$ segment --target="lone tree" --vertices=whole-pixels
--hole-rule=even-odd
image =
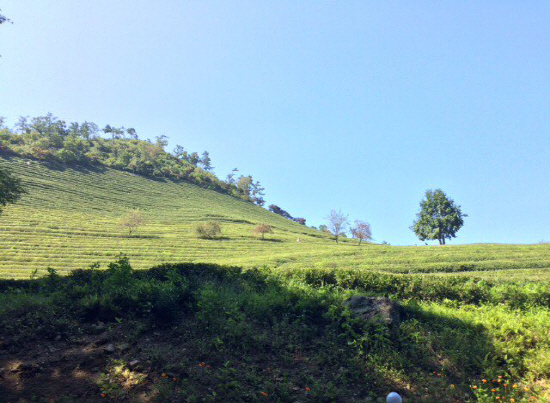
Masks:
[[[328,228],[332,233],[335,237],[336,243],[338,243],[338,239],[346,229],[349,224],[348,216],[343,214],[340,209],[337,213],[337,211],[333,209],[327,217],[328,221]]]
[[[198,223],[195,227],[195,232],[197,236],[202,239],[212,239],[217,238],[223,232],[219,223],[214,221],[209,221],[205,223]]]
[[[440,245],[445,245],[445,239],[450,239],[456,236],[456,232],[461,228],[464,223],[463,218],[468,216],[462,213],[460,206],[455,204],[441,189],[436,189],[435,191],[427,190],[425,195],[425,199],[420,202],[421,211],[417,214],[417,218],[413,223],[411,228],[422,241],[427,240],[438,240]]]
[[[0,169],[0,214],[2,213],[2,209],[8,204],[15,203],[21,196],[25,191],[21,184],[20,179],[14,177],[10,171],[6,170]]]
[[[359,240],[359,245],[361,244],[362,240],[363,240],[367,241],[372,239],[372,236],[371,227],[369,223],[365,221],[355,220],[354,225],[351,229],[351,233],[353,237]]]
[[[141,211],[137,210],[131,210],[128,215],[124,217],[120,220],[119,225],[124,229],[128,229],[130,237],[132,232],[144,224],[144,219]]]
[[[263,240],[266,233],[273,233],[272,227],[269,225],[265,224],[261,224],[254,228],[253,233],[256,234],[261,234]]]

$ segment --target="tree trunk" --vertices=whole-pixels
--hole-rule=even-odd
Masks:
[[[338,244],[338,235],[336,235],[335,238],[336,243]]]
[[[442,239],[440,238],[437,240],[439,241],[439,245],[442,245]]]
[[[360,246],[362,239],[363,238],[359,238],[359,246]]]
[[[442,240],[442,244],[445,245],[445,237],[443,237]]]

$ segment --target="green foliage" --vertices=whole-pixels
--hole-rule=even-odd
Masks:
[[[448,289],[440,288],[438,297],[431,302],[422,297],[422,288],[417,299],[412,292],[403,304],[405,310],[398,332],[392,332],[381,321],[365,322],[355,318],[345,309],[342,301],[361,287],[371,295],[395,294],[400,285],[369,278],[370,282],[353,272],[317,275],[313,271],[283,275],[267,268],[250,270],[212,265],[166,265],[135,272],[126,257],[121,256],[105,270],[79,270],[48,285],[48,279],[18,282],[10,289],[0,293],[0,327],[4,336],[25,335],[28,339],[13,339],[13,348],[37,337],[51,338],[61,333],[69,336],[97,317],[89,316],[88,300],[97,299],[111,314],[100,318],[109,321],[122,332],[136,327],[135,320],[141,320],[141,328],[150,320],[157,330],[167,323],[153,308],[174,312],[160,344],[131,351],[130,356],[142,353],[154,368],[148,372],[129,368],[125,361],[115,356],[98,378],[99,391],[109,398],[131,398],[148,386],[171,399],[211,396],[222,401],[256,400],[266,398],[276,401],[373,401],[396,389],[410,401],[484,401],[494,387],[500,395],[520,401],[544,392],[537,384],[550,376],[550,336],[546,330],[550,315],[547,307],[532,305],[517,311],[495,301],[471,303],[468,294],[456,295],[456,301],[446,298]],[[496,381],[499,375],[508,386],[518,384],[521,388],[507,390]],[[154,371],[174,373],[169,377],[155,375]],[[481,379],[492,381],[490,388]],[[165,304],[160,296],[169,296]]]
[[[368,293],[388,295],[400,299],[410,299],[420,301],[453,301],[470,304],[504,304],[515,309],[529,309],[533,307],[550,307],[550,291],[547,284],[542,283],[538,284],[532,283],[527,285],[510,283],[505,281],[476,279],[463,276],[449,277],[433,277],[384,274],[366,270],[327,268],[318,268],[312,269],[303,267],[284,270],[280,269],[271,270],[273,275],[289,279],[294,279],[315,286],[334,286]]]
[[[139,140],[135,129],[116,128],[108,125],[101,131],[110,138],[99,137],[100,129],[93,123],[88,122],[80,123],[74,122],[69,124],[49,114],[45,116],[29,119],[21,116],[16,126],[16,132],[0,125],[0,149],[25,157],[66,165],[77,164],[85,166],[92,165],[102,165],[149,177],[166,178],[191,182],[205,188],[232,195],[263,206],[263,188],[249,176],[250,182],[247,186],[221,181],[212,172],[211,158],[206,150],[200,158],[197,152],[187,153],[179,144],[172,156],[164,150],[168,143],[166,136],[159,136],[155,142]]]
[[[96,382],[102,394],[111,399],[122,399],[132,397],[131,392],[133,388],[137,387],[143,383],[147,376],[144,374],[130,370],[122,360],[113,360],[108,366],[106,372],[99,374],[98,378]]]
[[[196,223],[194,230],[197,237],[204,239],[214,239],[220,236],[222,232],[220,224],[214,221],[210,221],[205,223]]]
[[[0,247],[2,254],[0,261],[0,277],[28,278],[33,270],[38,269],[38,274],[44,274],[46,266],[54,268],[63,275],[73,268],[87,266],[97,261],[106,266],[121,250],[130,255],[134,268],[141,269],[165,262],[200,261],[221,263],[262,264],[299,250],[308,254],[317,254],[328,237],[312,229],[302,226],[231,196],[205,189],[189,183],[169,180],[154,180],[105,167],[59,166],[2,154],[0,158],[0,169],[8,168],[23,181],[28,193],[17,203],[5,210],[0,223]],[[231,241],[222,245],[216,242],[197,242],[193,224],[207,221],[216,221],[223,227],[223,237]],[[138,235],[121,230],[117,223],[133,209],[140,210],[148,222],[139,229]],[[272,226],[276,234],[271,237],[272,242],[262,242],[250,233],[254,223],[264,223]],[[301,245],[296,243],[298,236],[302,241]]]
[[[2,208],[8,204],[14,203],[19,200],[21,196],[25,191],[21,183],[21,180],[15,177],[11,171],[3,169],[0,169],[0,215],[2,212]]]
[[[426,190],[426,199],[421,201],[420,205],[421,211],[417,214],[417,218],[414,222],[411,228],[419,238],[421,240],[438,240],[440,245],[444,245],[446,240],[456,236],[456,232],[463,226],[464,222],[463,218],[468,216],[462,213],[460,205],[455,205],[453,200],[447,197],[445,193],[439,188],[434,191],[430,190]]]

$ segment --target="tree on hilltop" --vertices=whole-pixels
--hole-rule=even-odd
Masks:
[[[265,196],[264,192],[265,188],[261,185],[259,181],[256,181],[251,183],[251,195],[253,203],[263,207],[265,203],[263,196]]]
[[[335,237],[336,244],[338,243],[338,239],[346,229],[349,224],[348,216],[343,214],[341,210],[337,211],[333,209],[327,217],[328,221],[328,228],[332,233]]]
[[[372,239],[372,236],[371,227],[369,223],[365,221],[355,220],[354,225],[351,229],[351,233],[353,237],[359,240],[359,245],[361,244],[362,240],[363,240],[367,241]]]
[[[251,186],[253,182],[252,176],[245,176],[241,175],[236,185],[239,190],[245,195],[249,197],[251,193]]]
[[[278,206],[273,204],[272,204],[268,206],[269,211],[282,216],[288,219],[293,220],[293,218],[289,213]]]
[[[235,178],[234,180],[235,175],[238,171],[238,168],[233,168],[232,172],[227,175],[226,180],[225,182],[230,185],[235,185],[236,183]]]
[[[456,236],[456,232],[463,226],[464,222],[463,218],[468,216],[462,213],[460,206],[455,204],[440,188],[433,191],[428,189],[425,194],[425,199],[420,202],[420,211],[417,215],[417,219],[413,223],[412,229],[420,240],[438,240],[440,245],[445,245],[445,239],[450,239]]]
[[[211,165],[211,159],[209,155],[208,151],[204,151],[202,155],[202,157],[200,161],[201,164],[203,169],[206,171],[210,171],[214,168]]]
[[[2,213],[2,209],[8,204],[12,204],[19,200],[21,196],[25,191],[21,184],[21,180],[17,178],[9,171],[4,169],[0,169],[0,214]]]

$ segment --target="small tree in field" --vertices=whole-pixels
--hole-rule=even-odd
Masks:
[[[338,212],[336,210],[332,210],[327,218],[328,220],[328,228],[332,233],[335,237],[336,243],[338,243],[338,239],[342,232],[344,232],[347,227],[349,223],[348,216],[343,214],[340,209]]]
[[[261,234],[263,240],[266,233],[273,233],[273,230],[271,226],[266,224],[261,224],[254,228],[253,233],[256,234]]]
[[[359,245],[361,244],[362,240],[363,240],[367,241],[372,239],[372,234],[370,225],[368,222],[357,220],[355,220],[354,225],[351,229],[351,233],[353,237],[359,240]]]
[[[127,229],[129,232],[129,236],[131,236],[132,232],[144,224],[144,219],[141,211],[137,210],[131,210],[128,214],[120,220],[119,224],[123,229]]]
[[[210,221],[205,223],[200,223],[195,226],[195,232],[198,237],[202,239],[213,239],[221,235],[222,230],[220,224],[214,221]]]

